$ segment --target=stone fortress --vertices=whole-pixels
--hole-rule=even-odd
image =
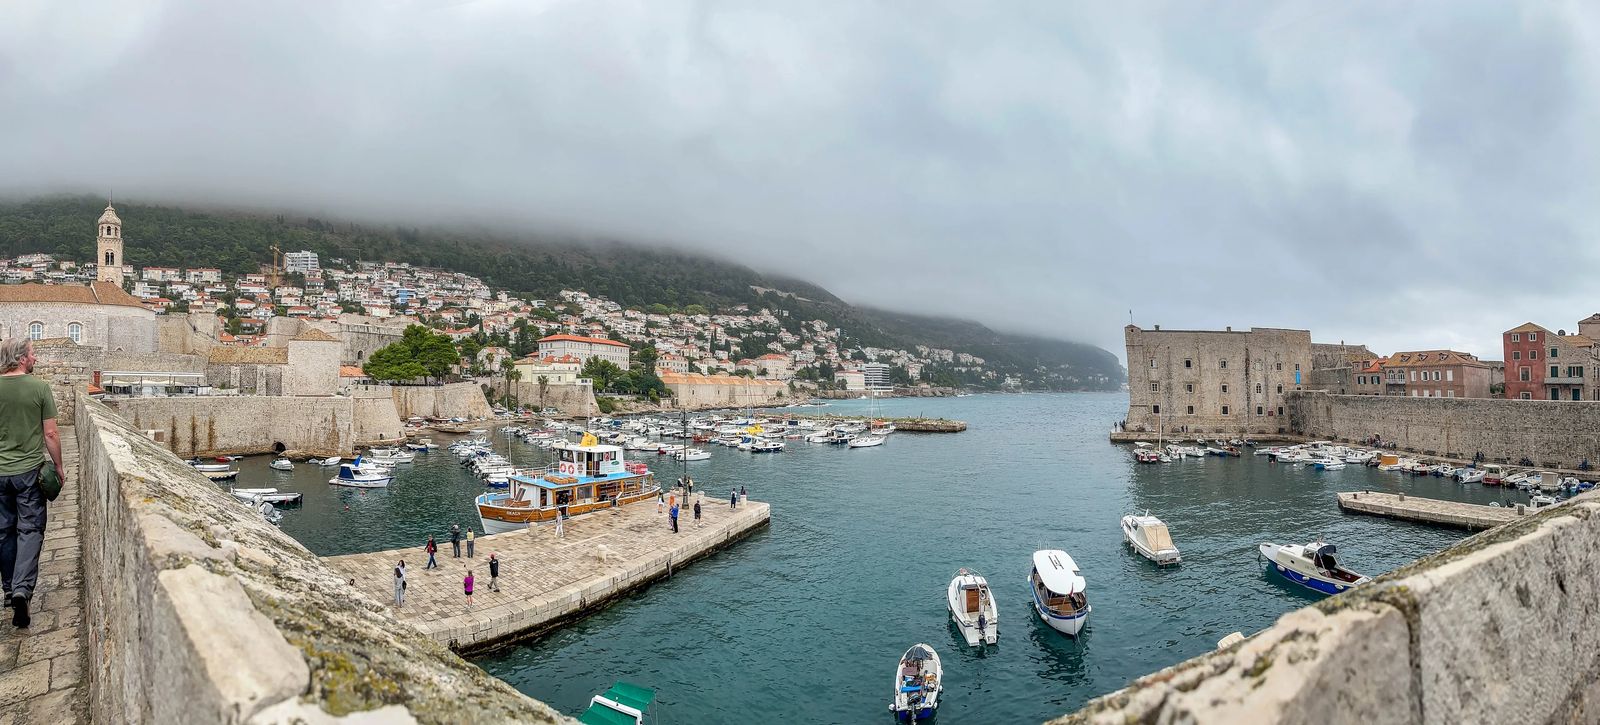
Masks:
[[[372,352],[400,338],[404,328],[357,316],[332,324],[274,317],[262,348],[226,345],[218,318],[210,314],[157,314],[123,289],[125,259],[121,220],[109,204],[97,222],[96,280],[88,285],[38,284],[0,286],[0,338],[25,335],[34,340],[39,362],[35,372],[54,384],[63,415],[69,414],[77,391],[118,392],[104,402],[180,456],[293,451],[307,455],[345,455],[362,443],[398,440],[404,436],[402,419],[413,416],[484,418],[493,413],[476,383],[403,387],[341,384],[341,366],[356,366]]]
[[[1129,407],[1125,426],[1128,431],[1175,434],[1224,433],[1230,435],[1283,433],[1287,427],[1288,395],[1308,385],[1312,368],[1312,345],[1309,331],[1254,327],[1248,331],[1210,331],[1143,329],[1129,324],[1125,329],[1129,379]]]

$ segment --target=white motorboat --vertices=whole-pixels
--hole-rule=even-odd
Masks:
[[[680,452],[673,457],[680,461],[693,461],[706,460],[712,457],[709,451],[697,448],[688,448]]]
[[[430,438],[423,438],[413,442],[408,442],[405,447],[410,451],[419,452],[428,452],[439,448]]]
[[[1269,563],[1273,570],[1289,581],[1325,594],[1337,594],[1369,582],[1370,578],[1354,572],[1340,565],[1336,559],[1337,550],[1335,546],[1320,542],[1312,542],[1305,545],[1283,545],[1264,543],[1259,546],[1260,553]]]
[[[860,448],[882,446],[886,439],[882,436],[866,435],[850,439],[847,444],[849,448]]]
[[[785,446],[783,442],[763,438],[753,441],[750,446],[749,451],[753,453],[767,453],[780,452],[784,450]]]
[[[831,442],[832,436],[832,432],[824,432],[822,433],[817,433],[806,436],[805,441],[813,443],[827,443]]]
[[[334,456],[322,459],[311,459],[310,462],[323,467],[332,467],[340,465],[342,458],[337,456]]]
[[[918,644],[910,648],[901,659],[897,667],[894,684],[894,695],[888,708],[898,721],[907,722],[929,719],[934,716],[943,687],[942,676],[942,665],[936,652],[928,644]]]
[[[1454,478],[1459,482],[1464,483],[1482,483],[1486,474],[1485,470],[1477,468],[1461,468],[1456,470]]]
[[[1553,496],[1536,494],[1530,497],[1530,501],[1526,508],[1529,510],[1536,510],[1556,505],[1560,501]]]
[[[292,471],[294,467],[293,462],[289,459],[280,457],[270,462],[269,467],[276,470],[285,471]]]
[[[188,463],[196,470],[204,473],[219,472],[226,472],[232,470],[231,463],[202,463],[197,460],[192,460]]]
[[[1178,548],[1173,544],[1167,525],[1158,518],[1147,513],[1142,516],[1131,515],[1122,517],[1121,524],[1125,539],[1134,550],[1146,558],[1160,565],[1180,563],[1181,557]]]
[[[253,503],[266,502],[275,504],[282,503],[286,504],[298,503],[302,500],[303,494],[296,492],[281,492],[276,488],[230,488],[229,493],[241,501],[247,503]]]
[[[1061,550],[1039,550],[1033,554],[1033,567],[1028,578],[1036,614],[1053,629],[1074,637],[1082,630],[1092,609],[1086,598],[1086,581],[1072,558]]]
[[[1345,468],[1347,464],[1341,459],[1334,457],[1323,457],[1321,458],[1315,458],[1310,461],[1316,470],[1339,470]]]
[[[378,488],[385,487],[395,478],[391,473],[378,469],[359,465],[360,459],[355,463],[342,464],[338,473],[334,478],[329,479],[329,484],[358,488]]]
[[[371,448],[364,458],[375,464],[404,464],[413,463],[416,453],[393,448]]]
[[[984,644],[996,644],[998,637],[998,614],[996,601],[985,578],[962,567],[950,582],[947,592],[947,601],[954,623],[969,646],[980,646]]]
[[[201,471],[202,475],[213,481],[228,481],[236,479],[239,473],[238,470],[231,469],[222,471]]]

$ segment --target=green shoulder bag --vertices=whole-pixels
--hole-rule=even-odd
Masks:
[[[54,501],[59,495],[62,489],[62,480],[53,462],[47,460],[40,469],[38,481],[44,496],[49,501]]]

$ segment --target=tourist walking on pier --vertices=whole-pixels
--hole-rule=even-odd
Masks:
[[[466,575],[463,580],[466,602],[469,607],[473,604],[474,579],[472,570],[468,570]]]
[[[453,558],[461,558],[461,532],[458,524],[452,524],[450,531],[451,542],[453,546]]]
[[[660,514],[664,511],[663,510],[665,499],[664,493],[658,489],[657,513]]]
[[[499,570],[500,563],[496,554],[491,553],[489,559],[489,570],[491,577],[490,589],[497,593],[500,591],[498,586]]]
[[[59,493],[62,468],[56,406],[49,385],[31,375],[35,361],[30,339],[14,337],[0,344],[0,584],[6,605],[13,608],[12,624],[21,629],[30,625],[29,605],[35,588],[46,523],[46,501]],[[53,484],[53,491],[47,494],[45,487]]]
[[[679,510],[678,505],[674,502],[671,507],[669,512],[669,516],[672,533],[678,533],[678,518]]]
[[[730,509],[736,508],[738,499],[738,492],[735,490],[730,492]]]
[[[425,570],[428,569],[438,568],[435,557],[437,546],[433,535],[430,534],[424,548],[428,556],[428,560],[425,566]]]
[[[693,509],[694,520],[697,528],[699,526],[701,518],[701,502],[697,499],[694,504]]]
[[[474,548],[475,532],[469,527],[466,533],[466,542],[467,558],[474,558]]]
[[[747,502],[747,491],[744,485],[740,485],[739,494],[741,503]]]
[[[396,608],[403,607],[406,588],[406,567],[403,559],[400,559],[395,569],[394,598],[394,603]]]
[[[563,522],[565,517],[565,507],[558,507],[555,519],[555,533],[558,538],[564,538],[564,526]]]

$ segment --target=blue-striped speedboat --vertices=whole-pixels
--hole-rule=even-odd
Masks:
[[[1312,542],[1305,545],[1281,545],[1270,543],[1262,543],[1259,548],[1261,556],[1266,559],[1271,569],[1289,581],[1324,594],[1338,594],[1371,581],[1369,577],[1361,575],[1340,565],[1336,558],[1337,550],[1335,546],[1321,542]]]

